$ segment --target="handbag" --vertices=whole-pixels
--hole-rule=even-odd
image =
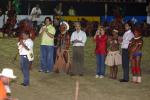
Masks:
[[[29,50],[27,56],[27,57],[29,61],[33,61],[34,59],[34,57],[33,50]]]

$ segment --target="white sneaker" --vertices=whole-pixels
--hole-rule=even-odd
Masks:
[[[104,78],[104,76],[102,75],[100,75],[99,78]]]
[[[99,78],[99,75],[96,75],[95,78]]]

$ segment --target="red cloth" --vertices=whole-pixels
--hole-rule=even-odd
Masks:
[[[142,73],[141,72],[140,66],[136,67],[132,67],[132,73],[133,75],[136,74],[138,75]]]
[[[136,74],[136,67],[132,67],[132,74]]]
[[[136,73],[139,74],[141,73],[141,70],[139,65],[137,68],[136,66]]]
[[[97,34],[96,39],[96,49],[95,50],[96,54],[106,54],[107,52],[107,35],[105,33],[104,36],[103,34],[100,38]]]
[[[0,100],[2,99],[3,100],[5,98],[7,98],[6,91],[4,85],[0,79]]]

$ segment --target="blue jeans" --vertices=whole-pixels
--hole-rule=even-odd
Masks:
[[[97,66],[96,74],[99,75],[103,75],[104,77],[105,73],[105,54],[96,54],[96,58]]]
[[[46,71],[52,71],[54,63],[53,59],[54,47],[53,46],[41,45],[40,48],[40,56],[41,66],[40,64],[41,70]]]
[[[23,56],[22,54],[20,57],[20,62],[21,68],[23,75],[24,79],[23,83],[27,85],[29,85],[29,60],[28,60],[26,55]]]
[[[128,49],[122,49],[122,60],[123,74],[123,79],[128,81],[129,79],[129,58]]]

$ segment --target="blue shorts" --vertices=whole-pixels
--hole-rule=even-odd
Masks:
[[[132,55],[136,57],[138,56],[142,56],[142,52],[136,52]]]

